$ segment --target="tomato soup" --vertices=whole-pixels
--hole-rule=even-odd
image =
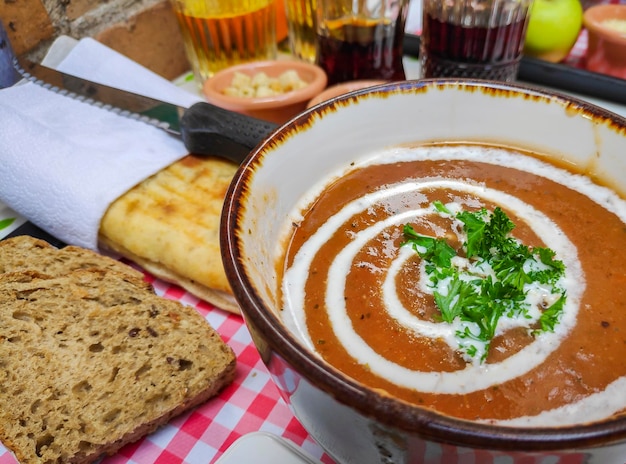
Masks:
[[[290,219],[289,239],[280,271],[284,321],[292,331],[327,362],[358,381],[400,399],[463,419],[517,426],[550,426],[583,423],[626,413],[626,201],[610,189],[594,183],[585,176],[542,161],[541,157],[501,147],[468,144],[396,147],[355,164],[309,196]],[[451,211],[472,212],[502,210],[514,225],[510,235],[515,242],[533,249],[549,249],[563,270],[557,284],[562,298],[540,285],[526,291],[526,311],[516,317],[506,309],[487,344],[466,346],[462,343],[477,337],[467,327],[442,320],[434,292],[451,296],[450,290],[433,289],[432,281],[424,282],[425,259],[407,244],[406,224],[425,237],[446,238],[459,250],[465,239]],[[544,331],[541,317],[558,300],[559,310]],[[482,355],[471,357],[477,346]]]

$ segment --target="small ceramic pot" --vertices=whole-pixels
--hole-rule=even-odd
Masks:
[[[318,104],[332,99],[338,96],[346,94],[350,92],[383,84],[387,81],[379,80],[356,80],[330,86],[308,102],[307,107],[308,108],[312,107]]]
[[[228,277],[254,341],[279,390],[305,428],[338,463],[426,463],[430,464],[473,463],[582,463],[623,464],[626,456],[626,416],[586,424],[555,427],[508,427],[455,419],[396,399],[344,375],[311,352],[283,322],[276,266],[279,245],[285,241],[286,219],[307,193],[319,186],[320,181],[363,155],[395,145],[428,142],[480,141],[539,151],[560,164],[584,166],[624,195],[626,191],[626,119],[580,101],[519,86],[477,81],[426,80],[387,84],[341,96],[302,113],[259,145],[238,171],[229,190],[223,211],[221,236],[223,259]]]
[[[271,60],[246,63],[228,68],[218,72],[203,84],[203,92],[207,100],[216,106],[267,121],[282,124],[305,109],[308,102],[325,88],[327,83],[326,75],[320,67],[303,61],[287,60]],[[304,87],[273,96],[234,96],[224,94],[224,90],[232,84],[235,73],[242,73],[252,78],[259,73],[264,73],[270,78],[277,78],[286,71],[296,71],[300,79],[308,84]]]
[[[586,68],[592,71],[626,79],[626,4],[607,4],[593,6],[584,12],[584,25],[588,32],[588,46],[585,58]]]

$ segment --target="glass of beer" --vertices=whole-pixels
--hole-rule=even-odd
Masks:
[[[316,29],[318,53],[317,62],[327,73],[329,85],[347,81],[368,79],[381,80],[405,80],[405,74],[402,60],[404,31],[408,10],[409,0],[371,0],[367,1],[339,0],[318,0],[318,19]]]
[[[461,77],[505,81],[509,82],[516,79],[523,49],[531,0],[423,0],[423,24],[420,53],[422,77],[428,78],[445,77]]]
[[[316,10],[317,0],[285,0],[286,15],[287,19],[289,34],[289,42],[292,54],[298,58],[311,63],[315,63],[316,59]]]
[[[183,37],[186,53],[196,80],[200,86],[217,71],[230,66],[244,62],[277,58],[276,32],[276,0],[171,0]]]

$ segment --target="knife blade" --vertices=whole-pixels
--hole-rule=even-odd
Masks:
[[[44,87],[61,94],[155,126],[174,136],[181,138],[188,151],[193,154],[220,156],[240,165],[253,148],[273,132],[277,125],[273,123],[223,109],[207,102],[198,102],[186,108],[77,77],[31,61],[21,57],[15,57],[13,61],[14,67],[22,77]]]

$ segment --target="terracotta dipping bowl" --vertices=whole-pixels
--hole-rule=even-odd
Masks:
[[[586,66],[589,70],[621,78],[626,80],[626,5],[622,4],[608,5],[596,5],[585,11],[583,21],[588,33],[588,45],[586,57]],[[621,28],[614,25],[619,23]],[[610,26],[613,21],[614,27]]]
[[[355,80],[333,85],[327,88],[311,100],[310,100],[306,108],[310,108],[320,103],[351,92],[378,85],[384,84],[387,81],[379,80]]]
[[[308,102],[326,87],[327,79],[325,72],[319,67],[305,62],[292,60],[271,60],[246,63],[230,67],[218,72],[204,83],[203,92],[208,102],[225,109],[272,122],[282,124],[305,109]],[[252,78],[260,73],[264,73],[270,78],[277,78],[287,71],[296,71],[298,75],[307,85],[301,88],[272,96],[263,96],[257,97],[224,95],[224,89],[230,86],[236,73],[242,73]]]
[[[563,166],[574,166],[613,189],[622,200],[626,195],[626,120],[608,111],[554,93],[545,93],[518,85],[476,81],[425,80],[387,84],[337,97],[302,113],[255,148],[236,174],[228,192],[222,216],[221,243],[226,272],[253,339],[280,392],[301,423],[337,463],[385,463],[481,463],[585,463],[624,464],[626,456],[626,417],[598,418],[586,416],[584,422],[553,425],[536,418],[532,426],[497,424],[458,418],[397,399],[383,390],[372,388],[334,368],[311,349],[285,317],[291,302],[282,301],[278,265],[289,233],[298,225],[297,206],[312,199],[311,193],[374,154],[395,147],[432,142],[473,142],[494,144],[543,154],[542,159]],[[615,395],[626,409],[626,388],[622,387]],[[545,385],[538,385],[529,398],[544,390]],[[588,364],[604,362],[599,357]],[[626,375],[616,382],[626,383]],[[615,272],[625,275],[623,267]]]

